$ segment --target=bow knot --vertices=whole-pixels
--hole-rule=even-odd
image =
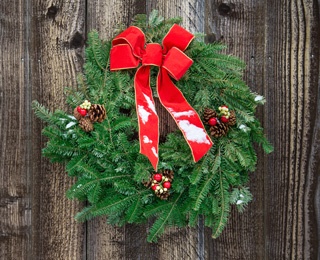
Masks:
[[[149,43],[151,44],[147,44],[145,50],[144,54],[142,56],[142,65],[152,65],[160,67],[162,65],[163,61],[163,57],[162,48],[160,44],[156,43]]]
[[[172,82],[170,76],[178,81],[187,71],[193,62],[183,51],[188,47],[194,36],[183,28],[175,24],[163,39],[162,46],[157,43],[152,43],[146,44],[143,32],[137,27],[131,26],[116,37],[112,42],[112,48],[110,54],[110,70],[117,70],[135,68],[142,64],[137,70],[134,81],[136,105],[139,127],[140,152],[148,157],[154,168],[157,169],[158,159],[158,141],[159,137],[158,122],[158,117],[155,108],[152,92],[150,86],[150,66],[155,66],[159,67],[159,71],[157,79],[157,90],[160,102],[164,106],[174,119],[184,136],[192,152],[193,157],[195,161],[200,160],[208,151],[212,145],[212,141],[206,133],[203,125],[199,116],[186,100],[181,92]]]

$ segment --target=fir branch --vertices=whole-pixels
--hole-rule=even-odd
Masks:
[[[229,201],[228,196],[228,191],[225,189],[230,185],[225,185],[224,182],[224,178],[222,173],[222,169],[220,167],[219,172],[219,185],[218,189],[219,199],[219,204],[218,217],[217,221],[214,222],[211,227],[212,229],[212,236],[213,238],[217,238],[221,233],[227,222],[230,209]]]
[[[151,27],[155,27],[159,26],[164,20],[164,17],[163,17],[159,15],[159,11],[157,10],[151,10],[153,11],[149,14],[148,25]]]
[[[206,181],[198,188],[193,188],[190,193],[190,196],[194,197],[194,204],[193,209],[197,211],[198,210],[200,209],[201,205],[202,202],[210,191],[211,187],[212,189],[212,184],[215,177],[215,175],[220,166],[221,162],[220,152],[219,152],[216,157],[213,163],[213,166]]]
[[[230,196],[230,202],[231,204],[235,204],[239,212],[242,213],[245,209],[248,204],[252,199],[252,195],[248,187],[242,187],[238,188],[234,188],[231,193]]]
[[[155,205],[146,209],[143,214],[145,217],[149,218],[157,215],[162,212],[163,212],[168,208],[168,204],[167,201],[161,201],[157,204]]]
[[[82,155],[75,156],[67,163],[66,168],[67,173],[68,171],[69,176],[75,176],[78,171],[77,170],[80,164],[84,162],[84,161],[87,156],[85,153],[85,155],[81,154]]]
[[[203,175],[203,171],[204,167],[203,166],[206,162],[208,157],[206,156],[205,156],[201,163],[197,165],[196,165],[189,178],[190,178],[190,183],[193,185],[195,185],[202,179]]]
[[[101,70],[101,71],[105,71],[106,69],[107,60],[105,60],[104,61],[103,56],[108,57],[108,55],[105,55],[105,53],[101,51],[103,49],[101,40],[99,39],[99,35],[97,31],[94,30],[90,32],[88,36],[88,43],[89,47],[86,50],[86,57],[92,57],[94,58],[93,62],[94,61]],[[90,52],[94,55],[93,56],[89,54]]]
[[[104,200],[98,203],[93,206],[89,207],[90,208],[82,213],[83,212],[81,212],[76,215],[76,219],[80,221],[88,220],[94,217],[111,214],[127,208],[134,200],[139,198],[139,197],[145,193],[150,192],[149,190],[145,190],[128,196],[121,195],[115,196],[111,194]]]
[[[141,212],[140,214],[141,206],[141,200],[136,200],[128,209],[126,213],[127,213],[126,218],[129,224],[130,223],[141,222],[140,217],[141,219]]]
[[[149,232],[149,234],[147,238],[148,242],[155,242],[157,241],[157,237],[164,232],[165,224],[166,226],[167,222],[170,218],[174,211],[174,208],[177,206],[180,199],[184,192],[183,190],[175,200],[171,202],[166,205],[166,208],[163,213],[155,222],[151,228]]]
[[[93,189],[96,185],[100,184],[108,183],[112,183],[118,179],[127,178],[131,177],[129,176],[131,175],[118,174],[120,175],[112,175],[110,176],[93,179],[92,178],[84,177],[79,178],[77,182],[68,190],[67,195],[68,198],[72,199],[80,197],[87,196],[89,190]]]
[[[53,120],[53,114],[47,109],[37,101],[34,100],[32,103],[32,108],[34,111],[37,117],[46,122],[50,124],[55,124],[56,120]]]
[[[99,182],[91,189],[90,188],[90,192],[88,194],[88,199],[89,203],[93,204],[98,202],[100,198],[102,192],[102,188]]]
[[[99,178],[98,172],[96,170],[93,166],[85,163],[81,163],[83,164],[76,165],[75,168],[77,171],[82,172],[83,176],[90,178],[95,178],[95,179]]]

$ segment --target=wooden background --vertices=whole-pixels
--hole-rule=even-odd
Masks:
[[[320,131],[319,72],[319,1],[309,0],[116,0],[0,0],[0,211],[0,259],[8,260],[31,259],[139,259],[143,260],[156,259],[244,259],[249,260],[272,259],[320,259],[319,245],[320,203]],[[244,214],[239,214],[234,210],[227,228],[218,239],[213,240],[201,220],[197,229],[172,229],[161,238],[158,244],[146,244],[146,227],[128,225],[122,228],[107,226],[101,217],[84,224],[75,222],[73,216],[84,205],[65,199],[65,192],[72,183],[61,166],[49,162],[40,156],[45,140],[40,134],[43,125],[34,115],[30,107],[31,101],[35,99],[52,109],[64,106],[64,86],[76,86],[76,75],[81,72],[87,31],[96,28],[105,39],[114,36],[114,27],[121,22],[128,25],[136,13],[148,13],[157,8],[164,17],[182,16],[184,26],[193,32],[206,32],[208,42],[219,40],[229,45],[226,52],[241,57],[247,64],[245,79],[251,89],[265,96],[269,102],[257,112],[276,151],[267,157],[259,150],[258,170],[251,175],[250,187],[255,199]]]

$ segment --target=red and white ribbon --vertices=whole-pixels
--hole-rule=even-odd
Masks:
[[[206,132],[199,116],[187,101],[179,89],[175,86],[170,77],[179,80],[194,62],[183,52],[188,46],[195,36],[175,23],[164,38],[162,44],[152,43],[146,44],[145,35],[138,27],[131,26],[116,37],[112,42],[112,48],[110,54],[110,68],[112,71],[139,67],[136,72],[134,80],[136,107],[139,124],[139,130],[140,152],[148,157],[155,170],[157,170],[158,158],[159,121],[155,108],[152,92],[150,85],[150,66],[155,66],[159,67],[159,72],[157,78],[157,90],[160,102],[164,106],[174,119],[182,133],[190,148],[195,162],[199,160],[208,152],[212,145],[212,141]]]

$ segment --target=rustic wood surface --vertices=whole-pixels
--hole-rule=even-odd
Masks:
[[[231,1],[209,0],[109,0],[13,0],[0,2],[0,153],[0,259],[8,260],[29,259],[143,259],[253,259],[319,259],[320,191],[319,175],[320,167],[319,37],[319,0],[235,0]],[[72,217],[84,206],[76,201],[70,201],[65,198],[65,192],[73,181],[66,174],[62,166],[52,164],[40,155],[46,139],[40,136],[43,125],[33,114],[30,108],[32,100],[36,99],[51,109],[64,106],[64,86],[76,87],[76,76],[82,69],[86,36],[88,31],[96,28],[104,39],[113,37],[118,24],[128,25],[136,13],[149,13],[156,8],[164,17],[183,16],[183,26],[193,32],[205,32],[207,42],[220,41],[227,44],[226,52],[240,57],[248,64],[244,78],[252,90],[265,96],[268,102],[257,111],[266,133],[276,149],[273,154],[266,156],[257,146],[259,157],[257,171],[251,175],[250,186],[255,199],[242,215],[233,210],[227,227],[219,239],[213,240],[209,229],[203,228],[203,220],[199,221],[197,228],[169,229],[157,244],[147,244],[146,239],[148,226],[127,225],[121,228],[106,225],[104,218],[98,218],[85,223],[76,223]],[[166,113],[161,113],[161,120],[167,124],[162,130],[167,131],[172,126]]]
[[[31,135],[30,126],[30,116],[31,112],[28,106],[28,101],[31,97],[30,92],[30,75],[25,73],[28,68],[28,35],[27,30],[28,16],[26,10],[26,6],[23,0],[14,0],[9,6],[2,1],[0,3],[1,16],[0,21],[0,36],[1,34],[0,55],[0,85],[0,148],[0,217],[0,255],[1,259],[26,259],[30,254],[31,215],[32,213],[30,196],[32,187],[31,181],[32,175],[30,168],[30,139]]]
[[[58,106],[65,107],[64,88],[68,86],[76,86],[76,75],[80,72],[83,61],[83,56],[85,21],[85,0],[66,1],[34,0],[30,4],[29,12],[31,16],[30,29],[30,75],[32,87],[32,99],[38,100],[52,110]],[[73,181],[65,174],[63,166],[50,163],[42,157],[39,148],[43,146],[46,139],[39,135],[43,126],[33,115],[32,120],[32,141],[33,147],[31,161],[33,175],[32,192],[32,227],[31,242],[33,253],[33,259],[81,259],[85,252],[85,225],[77,223],[73,217],[83,205],[78,202],[66,199],[65,192]]]

